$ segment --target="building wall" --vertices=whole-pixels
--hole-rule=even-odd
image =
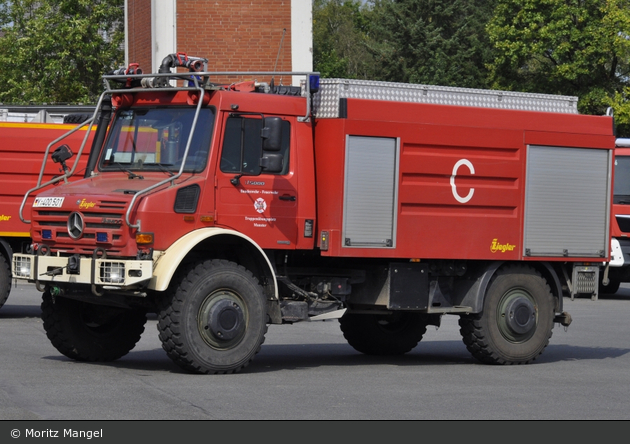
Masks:
[[[127,48],[128,62],[139,62],[145,72],[155,72],[166,55],[176,52],[184,52],[191,56],[208,58],[208,71],[312,71],[312,29],[311,22],[312,0],[126,0],[127,20]],[[292,84],[293,79],[288,78],[275,78],[276,83]],[[228,82],[231,78],[211,79],[216,82]]]
[[[125,56],[127,65],[130,63],[139,63],[144,72],[149,72],[152,64],[151,4],[151,0],[126,0],[126,47]]]

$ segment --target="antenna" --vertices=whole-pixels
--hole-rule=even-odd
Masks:
[[[286,32],[286,28],[283,28],[283,30],[280,44],[273,70],[275,72],[277,68],[277,65],[281,51],[285,34]],[[272,76],[272,80],[271,85],[273,88],[273,82],[274,76]],[[282,78],[281,76],[280,82],[282,85]]]

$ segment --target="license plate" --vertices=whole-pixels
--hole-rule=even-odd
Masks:
[[[62,206],[64,199],[63,197],[36,197],[33,206],[39,208],[46,207],[51,207],[58,208]]]

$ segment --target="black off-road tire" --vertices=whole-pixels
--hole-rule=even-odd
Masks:
[[[460,330],[464,343],[471,354],[482,363],[503,365],[526,364],[535,360],[547,346],[552,335],[554,312],[554,301],[549,286],[544,278],[532,268],[521,265],[512,265],[498,271],[492,280],[486,294],[482,314],[462,315],[459,320]]]
[[[355,350],[368,355],[392,356],[405,354],[415,348],[426,332],[428,323],[425,314],[398,311],[388,315],[372,314],[356,314],[346,312],[339,320],[344,337]]]
[[[237,373],[246,367],[260,350],[265,338],[267,327],[266,304],[263,289],[253,274],[243,267],[235,263],[224,260],[205,260],[190,265],[175,277],[175,283],[158,315],[158,325],[159,337],[167,354],[178,366],[192,373],[207,374],[220,374]]]
[[[614,278],[610,278],[609,280],[609,284],[607,285],[603,285],[603,284],[600,277],[600,280],[598,292],[600,294],[604,294],[611,295],[617,293],[620,287],[621,281],[618,279]]]
[[[11,270],[8,263],[6,259],[3,255],[0,255],[0,309],[4,304],[9,296],[11,288]]]
[[[142,311],[91,304],[62,297],[53,298],[48,290],[43,293],[43,298],[41,306],[43,325],[47,336],[55,348],[62,354],[77,361],[96,362],[104,362],[113,361],[125,355],[134,348],[140,338],[147,320],[146,313]]]

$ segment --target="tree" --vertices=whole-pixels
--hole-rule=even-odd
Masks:
[[[369,16],[371,22],[369,48],[374,57],[374,66],[376,78],[383,80],[451,86],[482,88],[487,86],[487,70],[485,65],[491,60],[491,48],[484,27],[491,16],[493,1],[479,0],[376,0]]]
[[[554,94],[574,95],[579,97],[578,108],[582,114],[603,114],[609,106],[613,107],[619,131],[630,135],[630,0],[497,0],[497,5],[492,19],[487,28],[490,40],[494,46],[494,60],[489,64],[492,86],[496,88]]]
[[[3,68],[0,77],[0,102],[19,103],[94,103],[103,90],[101,77],[105,73],[124,64],[123,0],[0,0],[0,64]]]
[[[347,78],[369,78],[372,64],[371,56],[366,49],[368,22],[364,13],[367,9],[366,5],[357,0],[314,0],[313,5],[313,34],[314,48],[313,57],[314,67],[323,77],[332,78],[336,77]]]

